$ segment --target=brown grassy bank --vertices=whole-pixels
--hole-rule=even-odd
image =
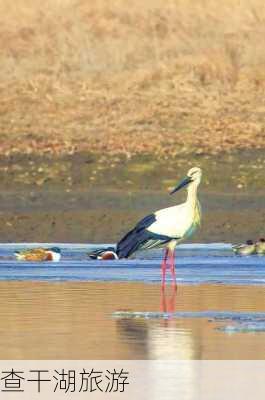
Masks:
[[[18,0],[12,4],[6,0],[0,0],[1,25],[0,30],[0,149],[2,154],[9,154],[13,152],[54,153],[58,154],[85,151],[113,155],[121,154],[129,156],[145,152],[160,157],[173,157],[181,153],[207,153],[216,154],[237,149],[264,148],[265,78],[265,54],[264,50],[265,20],[265,3],[261,0],[224,0],[220,2],[209,0],[175,0],[117,1],[97,0],[90,2],[82,0],[47,1],[31,0]]]

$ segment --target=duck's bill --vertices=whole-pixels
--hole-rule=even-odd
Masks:
[[[187,176],[187,177],[184,178],[170,193],[170,194],[174,194],[177,191],[188,185],[191,181],[192,183],[192,178]]]

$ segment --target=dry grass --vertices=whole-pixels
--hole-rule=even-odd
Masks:
[[[18,0],[12,3],[6,0],[0,0],[1,25],[0,30],[0,115],[1,151],[7,154],[11,152],[34,152],[71,153],[84,150],[112,154],[124,154],[128,156],[138,153],[152,153],[162,157],[173,157],[180,153],[216,153],[243,148],[264,148],[265,82],[265,3],[261,0],[223,0],[219,2],[215,0],[135,0],[131,2],[123,0],[95,0],[90,3],[84,0],[45,0]]]

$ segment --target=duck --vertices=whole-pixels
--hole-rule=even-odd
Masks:
[[[119,258],[114,247],[109,247],[107,248],[101,249],[97,249],[87,254],[89,258],[96,260],[118,260]]]
[[[256,247],[255,243],[251,240],[247,240],[246,243],[242,244],[240,244],[232,245],[232,248],[235,254],[238,255],[251,255],[256,254]]]
[[[255,246],[256,244],[256,253],[260,255],[265,255],[265,240],[264,238],[260,238],[256,243]]]
[[[38,248],[30,249],[19,251],[15,251],[15,255],[17,259],[17,260],[24,261],[33,261],[37,262],[50,261],[56,262],[60,261],[61,256],[61,252],[60,248],[56,247],[51,247],[53,248]]]

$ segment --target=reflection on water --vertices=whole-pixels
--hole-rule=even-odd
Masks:
[[[49,283],[45,282],[2,282],[0,284],[0,311],[1,315],[0,332],[1,337],[0,348],[2,359],[264,359],[265,350],[265,333],[241,333],[229,334],[215,329],[217,325],[205,318],[165,319],[116,319],[111,316],[116,311],[161,311],[161,305],[169,310],[184,311],[224,310],[229,311],[264,311],[264,288],[255,286],[202,285],[194,286],[178,286],[177,297],[169,290],[161,300],[160,286],[140,283],[80,282]]]
[[[176,311],[177,290],[174,286],[169,288],[169,292],[161,290],[161,302],[160,306],[161,312],[165,313],[169,315],[167,319],[162,320],[160,324],[152,328],[149,333],[149,350],[152,355],[151,359],[164,359],[165,352],[169,355],[165,358],[176,359],[194,359],[193,345],[191,336],[188,331],[182,333],[180,329],[176,330],[171,318],[170,318],[170,314]],[[178,344],[176,347],[176,338]]]

